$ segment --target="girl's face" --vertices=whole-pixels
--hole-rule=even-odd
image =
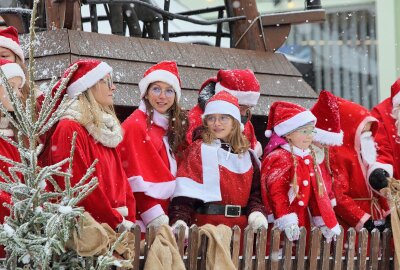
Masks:
[[[298,148],[302,149],[303,150],[308,149],[312,142],[314,131],[315,133],[314,128],[315,129],[313,125],[308,125],[303,127],[292,132],[285,136],[288,141]]]
[[[14,53],[10,50],[6,48],[0,46],[0,58],[9,60],[13,62],[17,61],[16,60],[16,57]]]
[[[18,98],[22,98],[22,79],[19,77],[14,77],[7,80],[16,95]],[[5,86],[1,85],[0,86],[0,101],[7,110],[8,111],[14,111],[14,109],[12,105],[8,94],[5,88]]]
[[[223,141],[227,141],[228,138],[233,129],[233,119],[231,116],[224,114],[209,114],[211,115],[207,115],[205,121],[209,130],[214,137]]]
[[[105,106],[112,106],[113,104],[113,95],[114,91],[116,88],[113,82],[112,78],[110,74],[108,74],[100,80],[97,84],[92,87],[89,91],[91,91],[95,99],[100,105]]]
[[[159,113],[164,114],[168,112],[168,111],[173,105],[175,101],[175,95],[176,95],[175,91],[172,86],[166,83],[159,81],[158,81],[149,85],[145,98],[148,99],[149,102],[154,109]]]

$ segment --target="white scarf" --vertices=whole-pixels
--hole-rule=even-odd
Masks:
[[[372,138],[372,134],[371,130],[366,132],[362,133],[360,137],[361,151],[361,155],[364,162],[368,164],[365,165],[370,165],[374,163],[375,163],[377,155],[376,147],[375,144],[373,136]]]
[[[95,140],[99,142],[103,145],[110,148],[114,148],[121,142],[123,138],[122,131],[121,127],[117,120],[111,115],[105,112],[100,112],[102,120],[99,127],[97,127],[92,123],[88,124],[84,126],[89,133]],[[81,117],[81,113],[79,109],[78,101],[74,101],[70,107],[66,111],[62,118],[73,119],[79,122],[79,120]]]
[[[162,114],[157,111],[158,110],[153,109],[153,116],[152,123],[153,123],[161,127],[165,130],[167,130],[169,125],[169,115],[167,114]],[[142,100],[141,99],[139,106],[139,110],[147,114],[147,110],[145,102]]]

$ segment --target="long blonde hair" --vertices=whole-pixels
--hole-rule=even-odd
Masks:
[[[103,122],[102,115],[101,117],[102,112],[109,114],[119,123],[119,121],[115,113],[113,106],[104,106],[98,103],[94,97],[91,90],[98,84],[96,84],[90,88],[79,95],[77,99],[79,111],[82,115],[77,120],[81,125],[85,126],[89,124],[94,124],[95,127],[99,128]]]
[[[250,143],[241,130],[239,121],[235,119],[231,116],[229,114],[229,116],[233,121],[232,129],[228,136],[227,140],[228,141],[224,142],[229,144],[233,150],[234,154],[242,154],[248,151],[250,147]],[[215,139],[217,139],[212,133],[208,127],[206,123],[206,119],[204,119],[203,124],[205,128],[202,134],[203,142],[207,143],[208,144],[212,143]]]
[[[175,99],[173,104],[168,111],[169,120],[168,125],[167,136],[169,145],[173,153],[178,153],[179,148],[184,146],[186,142],[185,137],[188,127],[188,119],[186,111],[182,110],[180,106],[177,101],[176,94]],[[153,106],[152,106],[147,98],[142,98],[146,106],[146,111],[148,116],[147,119],[147,128],[150,128],[153,120],[154,110]]]

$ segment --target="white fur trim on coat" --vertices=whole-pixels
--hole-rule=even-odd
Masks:
[[[399,105],[400,103],[400,92],[398,93],[393,97],[392,98],[392,106],[395,107]]]
[[[385,171],[389,174],[389,177],[393,177],[393,166],[390,164],[386,164],[378,162],[376,162],[369,166],[367,174],[367,179],[369,179],[369,177],[374,170],[379,168],[384,170]]]
[[[241,105],[256,106],[258,102],[258,100],[260,96],[260,92],[256,91],[242,91],[233,89],[229,89],[221,85],[218,81],[215,86],[215,93],[217,93],[221,91],[227,91],[238,99],[238,103]]]
[[[26,82],[25,75],[22,69],[19,64],[15,63],[9,63],[2,65],[1,68],[7,79],[9,79],[15,77],[19,77],[22,79],[21,86],[22,87],[25,83]],[[0,83],[1,85],[1,81]]]
[[[341,129],[340,133],[337,133],[324,130],[317,128],[315,129],[316,133],[313,137],[313,141],[319,142],[319,143],[331,146],[339,146],[343,144],[343,132]]]
[[[160,70],[157,70],[153,71],[143,78],[141,80],[139,83],[139,87],[142,99],[145,95],[150,84],[159,81],[166,83],[172,86],[176,93],[177,101],[181,100],[180,99],[181,93],[181,89],[178,78],[172,73],[168,71],[159,69]]]
[[[167,199],[171,197],[174,192],[175,187],[176,183],[175,180],[166,182],[157,183],[145,181],[142,177],[143,176],[133,176],[128,178],[129,183],[132,190],[132,192],[143,192],[148,196],[159,199]]]
[[[0,47],[4,47],[9,49],[15,53],[21,60],[23,63],[24,61],[24,54],[22,49],[20,45],[11,39],[3,36],[0,36]]]
[[[311,122],[315,125],[315,124],[317,120],[315,116],[313,115],[311,111],[307,110],[296,115],[291,118],[280,123],[273,128],[275,132],[278,136],[282,136],[287,134],[297,129],[298,128],[303,126]]]
[[[107,64],[108,63],[102,62],[101,63],[74,82],[69,85],[67,89],[67,93],[70,97],[74,97],[81,93],[85,91],[94,85],[105,76],[113,71],[112,67]]]
[[[275,219],[274,224],[282,231],[287,227],[294,224],[298,225],[298,217],[296,213],[291,213],[286,215],[285,215],[277,219]]]
[[[159,216],[164,215],[165,215],[164,211],[160,205],[158,204],[140,214],[140,216],[143,222],[146,226],[153,220]]]
[[[257,157],[257,158],[261,158],[261,157],[263,153],[263,151],[261,143],[258,140],[254,148],[254,151]]]

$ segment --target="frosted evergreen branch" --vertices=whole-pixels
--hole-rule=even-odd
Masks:
[[[34,79],[34,62],[35,64],[34,55],[34,48],[33,43],[34,45],[36,35],[35,32],[35,22],[37,15],[37,6],[39,2],[39,0],[34,0],[29,30],[29,72],[30,86],[29,84],[30,89],[29,98],[31,101],[31,108],[32,114],[31,112],[32,117],[34,114],[35,108],[34,104],[36,104],[35,99],[34,88],[35,90]],[[36,121],[35,120],[33,116],[32,122]]]
[[[22,105],[21,101],[16,96],[13,90],[9,84],[5,74],[4,73],[2,69],[0,69],[0,75],[1,83],[5,88],[9,98],[15,110],[14,111],[15,115],[17,119],[15,120],[1,102],[0,105],[0,110],[10,121],[18,130],[26,132],[27,131],[27,127],[22,125],[20,125],[20,123],[24,124],[23,119],[24,115],[23,117],[22,111],[23,113]]]
[[[0,132],[0,138],[4,140],[5,141],[18,149],[19,149],[19,145],[13,140],[9,137],[5,135]]]
[[[0,160],[10,164],[14,166],[19,166],[21,163],[15,161],[11,159],[4,156],[0,155]]]
[[[0,178],[2,178],[5,182],[9,183],[13,183],[15,182],[11,180],[8,175],[6,175],[1,169],[0,172]]]
[[[91,182],[87,183],[77,195],[77,197],[73,198],[70,199],[68,205],[73,206],[73,205],[77,205],[80,201],[87,197],[98,185],[98,181],[97,177],[93,177],[90,181]]]
[[[75,131],[74,130],[71,145],[71,147],[69,159],[68,172],[72,172],[73,160],[74,155],[75,151],[76,145],[77,132]],[[65,188],[67,192],[69,197],[71,196],[70,192],[71,184],[71,178],[72,177],[68,176],[64,178],[65,180]]]

